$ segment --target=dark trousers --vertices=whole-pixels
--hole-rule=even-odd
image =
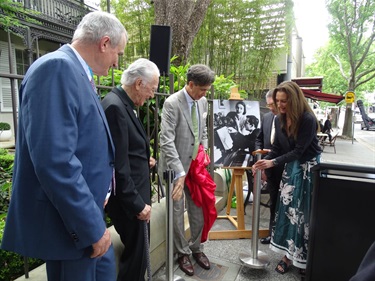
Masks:
[[[146,252],[150,250],[146,248],[145,242],[144,227],[145,221],[141,221],[136,218],[131,219],[124,214],[123,215],[115,218],[111,218],[115,228],[118,233],[125,248],[120,258],[118,266],[119,271],[118,274],[117,281],[144,281],[144,278],[147,265]],[[149,223],[148,226],[148,238],[149,236]]]
[[[269,231],[269,235],[271,235],[271,232],[275,217],[276,205],[279,198],[279,188],[282,176],[283,168],[284,170],[284,165],[280,165],[275,167],[265,170],[265,171],[267,178],[267,189],[269,190],[270,200],[270,216]]]

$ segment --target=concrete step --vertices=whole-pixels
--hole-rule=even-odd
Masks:
[[[153,203],[152,210],[151,224],[150,247],[151,270],[153,274],[159,270],[165,263],[166,259],[166,199],[162,198],[159,203]],[[42,281],[47,280],[46,274],[45,263],[37,268],[29,272],[29,279],[26,279],[24,275],[15,280],[17,281],[24,280],[33,280]],[[118,260],[124,248],[119,236],[112,225],[109,229],[114,247],[116,259],[116,264],[118,264]],[[226,199],[220,196],[216,196],[216,207],[218,212],[223,209],[226,203]],[[190,235],[190,229],[188,221],[187,212],[185,212],[185,223],[186,235]]]

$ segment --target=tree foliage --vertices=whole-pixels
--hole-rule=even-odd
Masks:
[[[205,20],[194,42],[193,48],[190,59],[211,65],[218,73],[226,75],[233,74],[235,79],[242,89],[246,89],[251,94],[255,94],[254,98],[259,100],[259,90],[263,90],[268,82],[274,68],[276,62],[282,52],[286,52],[288,46],[287,39],[291,31],[292,22],[292,6],[290,1],[282,0],[260,0],[254,1],[234,0],[229,2],[225,0],[215,0],[210,6]]]
[[[171,25],[172,33],[172,56],[176,57],[174,62],[176,66],[189,64],[202,63],[210,66],[218,75],[231,76],[241,90],[245,90],[252,99],[259,99],[262,90],[268,88],[267,84],[280,54],[285,53],[288,47],[287,39],[288,39],[293,25],[291,0],[234,0],[230,1],[222,0],[203,0],[197,1],[175,0],[156,0],[152,1],[138,0],[115,0],[111,1],[112,10],[116,15],[123,22],[129,33],[129,42],[125,51],[125,56],[130,62],[139,57],[149,57],[149,47],[150,24]],[[106,8],[106,1],[102,0],[102,8]]]
[[[32,16],[38,13],[29,9],[25,9],[22,3],[19,3],[12,0],[0,0],[0,26],[6,31],[8,31],[18,36],[20,36],[18,33],[13,31],[12,27],[16,27],[29,28],[23,23],[25,22],[39,24],[40,22],[34,19]],[[21,17],[24,20],[20,20]],[[19,16],[22,14],[22,17]]]
[[[371,0],[327,0],[327,7],[332,19],[329,28],[331,44],[331,56],[337,64],[339,72],[346,82],[347,91],[355,91],[359,89],[375,78],[375,49],[374,45],[375,35],[375,1]],[[352,128],[352,110],[349,106],[346,111],[343,132],[344,136],[351,137],[353,133]]]
[[[328,10],[332,17],[332,21],[329,26],[330,37],[335,51],[331,55],[338,65],[341,74],[347,82],[348,90],[353,92],[362,85],[375,78],[375,49],[374,45],[375,35],[375,1],[371,0],[330,0],[328,3]]]
[[[130,63],[141,57],[149,57],[150,33],[150,28],[153,23],[154,25],[154,12],[153,5],[150,4],[150,1],[140,0],[117,0],[110,2],[111,6],[111,12],[115,14],[124,25],[128,33],[128,43],[124,53],[125,57]],[[106,11],[107,8],[107,0],[101,0],[101,8]]]
[[[212,0],[189,1],[183,0],[154,0],[155,14],[155,23],[159,25],[167,25],[171,26],[172,31],[172,55],[178,56],[176,62],[178,64],[187,62],[194,38],[199,30],[205,17],[208,7]]]

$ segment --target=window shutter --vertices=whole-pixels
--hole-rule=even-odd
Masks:
[[[1,106],[0,108],[1,112],[12,112],[12,106],[11,83],[9,78],[8,78],[0,77],[0,98]],[[8,44],[7,42],[0,41],[0,51],[1,49],[0,58],[0,73],[8,74],[10,73],[9,68]],[[15,49],[12,43],[12,53],[13,73],[16,73],[16,68]],[[16,96],[16,105],[18,109],[18,81],[14,79],[15,83],[14,84]]]

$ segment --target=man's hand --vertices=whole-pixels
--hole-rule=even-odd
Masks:
[[[149,165],[151,169],[156,165],[156,159],[155,159],[152,157],[150,157],[149,161]]]
[[[172,194],[172,199],[176,201],[180,200],[182,197],[184,186],[184,184],[186,176],[181,176],[183,177],[178,178],[174,183]]]
[[[140,220],[148,221],[146,222],[149,223],[151,216],[151,206],[146,204],[145,205],[144,209],[137,215],[137,218]]]
[[[111,240],[110,233],[108,229],[106,229],[101,239],[92,245],[93,251],[90,257],[93,258],[97,258],[103,256],[108,250],[111,244]]]

